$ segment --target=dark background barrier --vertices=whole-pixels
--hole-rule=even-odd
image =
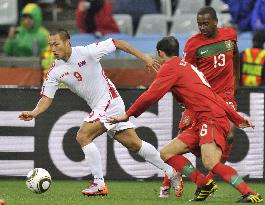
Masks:
[[[51,108],[36,119],[29,122],[20,121],[18,118],[19,113],[24,110],[32,110],[39,99],[39,89],[29,88],[1,88],[0,93],[0,176],[4,178],[6,177],[25,176],[29,170],[35,167],[41,167],[47,169],[54,178],[87,178],[89,172],[82,152],[75,139],[75,134],[84,118],[90,110],[86,103],[81,99],[66,89],[60,89],[57,93]],[[238,109],[241,114],[249,117],[256,125],[256,129],[236,130],[236,136],[231,156],[227,162],[238,170],[242,176],[252,179],[264,179],[264,89],[248,89],[240,88],[237,94]],[[104,174],[107,179],[116,179],[155,178],[164,176],[162,172],[146,162],[136,155],[130,153],[116,141],[104,134],[94,141],[99,148],[102,155]],[[133,120],[137,128],[137,132],[141,138],[153,144],[156,148],[160,149],[171,139],[176,136],[177,131],[177,126],[181,113],[181,109],[173,99],[172,95],[169,92],[165,97],[138,118]],[[121,89],[119,91],[125,103],[127,109],[143,91],[138,89]],[[191,161],[198,166],[200,166],[198,162],[190,153],[188,156]]]

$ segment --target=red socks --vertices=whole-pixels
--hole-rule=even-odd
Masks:
[[[165,175],[163,181],[162,186],[165,187],[166,186],[171,187],[170,181],[167,175]]]
[[[220,162],[217,164],[216,164],[212,171],[214,173],[220,176],[225,181],[233,186],[243,195],[247,194],[248,193],[256,194],[254,191],[249,188],[249,187],[237,173],[233,168]]]
[[[199,187],[205,185],[208,181],[206,177],[194,167],[188,159],[181,155],[175,155],[166,161],[166,163],[173,167],[175,170],[183,174],[188,177]]]
[[[207,177],[207,181],[212,180],[214,179],[214,175],[211,171],[207,174],[206,179]]]

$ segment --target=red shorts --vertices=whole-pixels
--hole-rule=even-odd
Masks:
[[[196,122],[195,116],[194,116],[193,112],[187,109],[186,108],[182,114],[182,116],[179,125],[179,129],[183,131],[183,133],[188,129],[189,129],[195,126]],[[232,147],[232,144],[230,144],[226,143],[226,146],[224,150],[223,149],[222,160],[227,160],[231,151]],[[200,147],[194,148],[192,148],[189,146],[189,142],[185,143],[182,139],[187,137],[185,137],[186,134],[182,134],[185,136],[182,136],[178,135],[178,137],[180,136],[181,141],[182,141],[186,144],[191,148],[191,151],[196,157],[200,157]],[[237,109],[237,105],[235,101],[230,99],[224,99],[226,103],[236,110]],[[186,138],[191,138],[192,133],[189,130],[187,135],[190,136]],[[196,140],[193,140],[195,141],[190,143],[196,143]],[[185,141],[190,141],[186,139],[185,139]]]
[[[179,129],[182,130],[182,131],[191,127],[196,123],[195,117],[192,111],[191,111],[187,109],[186,109],[182,112],[182,116],[181,119],[179,123]]]
[[[190,128],[190,127],[195,125],[196,124],[196,120],[194,115],[193,112],[187,109],[186,109],[182,112],[182,116],[181,119],[179,123],[179,129],[183,131],[184,130]],[[235,110],[237,110],[237,105],[235,101],[233,100],[225,99],[225,102],[229,105]]]
[[[221,160],[223,160],[227,161],[231,152],[232,148],[232,144],[228,144],[227,142],[225,149],[223,153],[222,152]]]
[[[223,152],[221,159],[223,160],[227,160],[231,152],[232,148],[232,143],[226,143],[226,147],[224,151]],[[224,99],[227,104],[231,106],[234,110],[237,110],[237,106],[236,101],[232,99],[233,100],[229,99]]]
[[[229,121],[227,117],[221,117],[223,118],[205,119],[193,126],[189,128],[184,130],[182,133],[177,136],[180,140],[188,146],[193,154],[198,157],[200,156],[200,145],[210,143],[214,141],[221,149],[223,153],[227,152],[226,146],[227,146],[226,142],[226,138],[229,132],[230,128],[230,126]],[[227,157],[229,153],[226,153]]]
[[[224,152],[222,153],[221,160],[227,161],[229,157],[230,152],[231,154],[232,144],[226,144],[226,146]],[[190,150],[190,152],[194,155],[199,158],[201,157],[201,152],[200,147],[197,147]]]

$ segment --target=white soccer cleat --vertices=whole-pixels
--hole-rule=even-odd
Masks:
[[[108,189],[106,185],[99,185],[93,182],[92,182],[87,189],[82,190],[82,194],[88,196],[106,196],[108,193]]]
[[[164,187],[160,187],[160,192],[159,197],[161,198],[165,198],[169,197],[170,191],[170,187],[168,186],[162,186]]]

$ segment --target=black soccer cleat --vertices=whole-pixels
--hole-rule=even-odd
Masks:
[[[237,201],[235,202],[240,203],[259,203],[263,202],[263,199],[260,194],[253,195],[255,194],[248,193],[248,194],[241,196],[241,198]]]
[[[214,193],[214,192],[218,190],[218,187],[215,181],[211,180],[209,180],[206,185],[197,188],[194,194],[194,198],[188,201],[202,201],[207,200],[205,199]]]

